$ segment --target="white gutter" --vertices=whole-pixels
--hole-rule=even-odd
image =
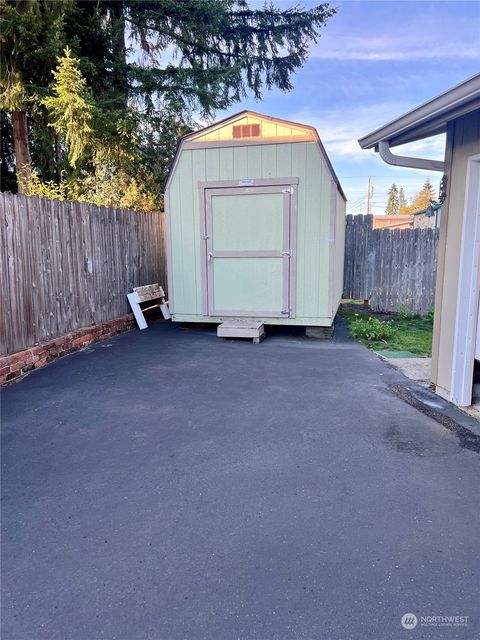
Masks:
[[[378,150],[379,154],[384,161],[385,162],[391,165],[419,169],[444,172],[445,166],[444,162],[440,161],[427,159],[396,155],[391,152],[389,141],[385,140],[380,140],[378,143]]]

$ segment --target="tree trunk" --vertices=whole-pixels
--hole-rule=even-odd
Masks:
[[[27,114],[23,111],[14,111],[12,114],[12,121],[14,144],[16,169],[18,184],[18,188],[19,192],[23,192],[23,182],[30,176],[31,170],[31,161],[29,147],[27,124]]]
[[[126,108],[128,101],[128,84],[126,72],[126,56],[124,2],[123,0],[115,0],[111,6],[112,41],[113,51],[116,63],[113,76],[113,83],[118,93],[122,108]]]

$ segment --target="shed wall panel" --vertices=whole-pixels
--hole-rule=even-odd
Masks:
[[[334,314],[341,300],[343,290],[344,268],[345,240],[346,212],[346,203],[344,199],[336,189],[336,216],[335,239],[335,253],[334,276]]]

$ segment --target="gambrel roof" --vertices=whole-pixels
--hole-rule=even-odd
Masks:
[[[315,127],[262,114],[249,110],[244,110],[197,131],[188,134],[181,139],[170,172],[167,182],[167,187],[181,149],[192,149],[269,144],[275,144],[303,142],[312,142],[318,145],[321,155],[342,197],[346,199],[340,184]]]
[[[201,142],[240,142],[249,140],[262,142],[266,141],[277,142],[305,141],[314,140],[316,132],[313,127],[269,116],[246,110],[230,116],[194,133],[189,134],[186,139],[190,141]],[[247,125],[257,125],[257,135],[245,137],[241,135],[235,135],[234,131],[238,133],[238,128]]]

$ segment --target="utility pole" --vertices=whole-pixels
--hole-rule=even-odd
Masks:
[[[367,202],[367,215],[370,215],[371,213],[371,199],[372,191],[371,182],[371,178],[369,175],[368,182]]]

